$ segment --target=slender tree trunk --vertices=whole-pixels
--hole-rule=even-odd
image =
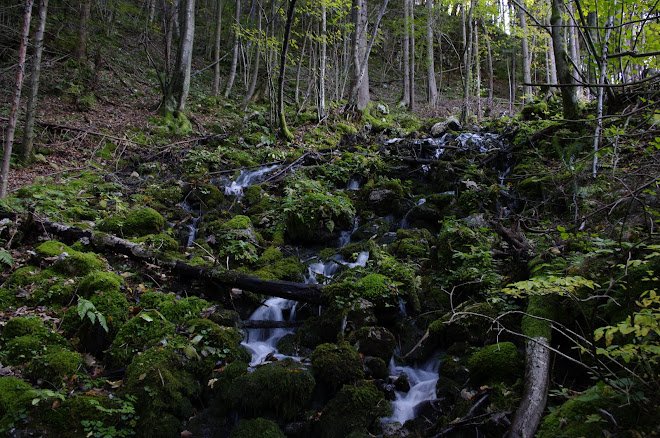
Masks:
[[[469,12],[467,18],[463,10],[462,17],[463,17],[464,39],[464,45],[463,62],[465,70],[464,80],[463,101],[461,115],[461,121],[464,125],[468,122],[470,115],[469,101],[472,78],[472,68],[471,64],[472,58],[472,43],[473,39],[472,32],[472,14],[475,0],[472,0],[471,3]]]
[[[285,139],[289,141],[293,141],[294,137],[287,125],[284,109],[284,88],[286,68],[286,62],[291,30],[295,8],[296,0],[289,0],[289,8],[287,14],[287,18],[281,52],[280,61],[280,69],[278,83],[278,109],[280,125],[280,132]]]
[[[428,95],[428,102],[431,107],[435,107],[438,99],[438,91],[435,78],[434,53],[433,46],[434,46],[433,27],[433,0],[426,0],[427,12],[426,34],[427,54],[427,61]]]
[[[523,78],[523,103],[529,102],[532,98],[532,88],[530,84],[532,83],[531,74],[531,64],[532,64],[530,56],[528,40],[528,27],[526,21],[526,14],[522,8],[518,8],[518,16],[522,33],[521,41]],[[525,6],[524,0],[521,0],[523,6]]]
[[[320,43],[319,74],[319,94],[318,113],[319,121],[324,119],[326,115],[325,89],[326,85],[327,39],[327,28],[326,7],[325,2],[321,0],[321,16],[320,33],[321,39]],[[338,67],[335,63],[335,68],[339,68]]]
[[[575,22],[571,19],[569,22],[568,33],[568,41],[570,57],[572,61],[572,65],[577,67],[581,72],[580,50],[577,26]],[[570,2],[566,2],[566,8],[568,9],[570,17],[574,17],[573,4]],[[583,88],[576,85],[576,92],[579,100],[583,95]],[[576,72],[576,78],[578,73]]]
[[[255,50],[255,59],[253,67],[253,72],[249,86],[246,94],[241,106],[247,107],[247,105],[254,95],[255,93],[259,74],[261,53],[261,42],[262,20],[262,16],[261,11],[258,11],[257,28],[257,32],[258,38]]]
[[[562,95],[563,115],[565,119],[578,119],[578,107],[577,92],[574,78],[571,72],[571,67],[563,33],[563,27],[565,22],[562,17],[563,8],[560,0],[552,0],[551,26],[553,45],[558,82],[562,86],[560,90]]]
[[[414,0],[409,0],[410,28],[410,103],[409,107],[412,112],[415,108],[415,37],[414,14]]]
[[[34,134],[34,126],[36,118],[37,109],[36,105],[37,103],[39,86],[41,69],[41,61],[43,49],[43,43],[47,14],[48,0],[40,0],[39,5],[39,24],[34,39],[34,52],[30,80],[30,87],[27,101],[25,126],[23,136],[22,152],[23,156],[23,161],[27,163],[32,157]]]
[[[298,61],[296,72],[296,80],[294,94],[294,100],[296,105],[300,106],[299,98],[300,100],[300,78],[301,74],[306,51],[307,47],[307,42],[311,33],[310,34],[311,26],[311,20],[305,32],[305,36],[303,38],[303,44],[300,55]]]
[[[494,72],[493,67],[493,60],[490,41],[490,37],[488,33],[486,23],[484,18],[482,18],[482,26],[484,30],[484,34],[487,48],[487,54],[488,72],[489,78],[488,93],[488,97],[486,111],[486,115],[489,117],[492,111],[493,103]]]
[[[165,74],[168,78],[172,70],[172,50],[174,35],[174,28],[175,20],[176,8],[174,4],[169,4],[165,9],[164,13],[165,27],[164,25],[165,33]]]
[[[190,81],[191,65],[194,39],[195,19],[195,0],[181,0],[179,7],[179,11],[181,34],[174,70],[163,99],[163,109],[169,112],[181,113],[184,109],[190,86]]]
[[[234,83],[235,79],[238,61],[239,53],[239,44],[238,27],[240,24],[241,0],[236,0],[235,23],[236,29],[234,32],[234,40],[233,45],[232,60],[228,79],[226,88],[224,94],[225,99],[228,98]]]
[[[24,21],[19,48],[17,68],[18,68],[14,92],[14,98],[11,105],[8,127],[5,132],[5,136],[3,160],[2,170],[0,174],[0,199],[6,198],[8,186],[8,179],[11,156],[14,137],[18,116],[18,110],[23,82],[25,67],[25,61],[30,28],[31,14],[33,0],[25,0]]]
[[[477,105],[477,120],[480,121],[482,116],[481,86],[481,76],[480,59],[479,36],[479,27],[476,18],[473,22],[474,42],[474,53],[475,75],[476,75],[475,82],[475,94]]]
[[[215,29],[214,46],[214,72],[213,95],[215,97],[217,97],[219,93],[220,73],[220,54],[221,34],[222,12],[222,0],[217,0],[216,11],[215,23],[216,25]]]
[[[594,138],[594,143],[593,147],[594,151],[594,155],[592,169],[592,174],[593,178],[597,178],[598,158],[598,154],[599,146],[602,134],[603,124],[603,101],[604,87],[598,87],[597,96],[597,123]],[[614,23],[614,17],[610,16],[606,25],[606,34],[602,44],[601,55],[599,59],[599,72],[598,81],[600,85],[604,85],[606,81],[607,66],[607,62],[609,46],[608,44]]]
[[[410,20],[409,3],[414,0],[403,0],[404,16],[403,50],[403,95],[401,103],[402,106],[410,106]]]
[[[80,20],[78,32],[78,45],[76,48],[75,55],[77,59],[82,60],[86,59],[87,53],[88,26],[91,14],[91,0],[81,0],[80,5]]]

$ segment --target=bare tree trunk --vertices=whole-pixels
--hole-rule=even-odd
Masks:
[[[299,88],[300,81],[300,77],[304,60],[305,54],[307,47],[307,42],[309,38],[310,34],[311,26],[311,20],[307,27],[303,40],[303,44],[299,58],[297,67],[296,72],[296,79],[294,95],[294,100],[297,106],[301,105],[299,101],[300,95],[300,86]]]
[[[580,50],[577,25],[573,20],[570,20],[568,30],[568,41],[570,57],[572,61],[571,64],[581,71],[581,63],[579,54]],[[573,6],[571,2],[567,2],[566,7],[569,12],[569,17],[574,17]],[[583,95],[583,88],[580,86],[576,86],[576,93],[579,100]],[[579,77],[579,73],[577,71],[575,77]]]
[[[258,38],[255,50],[255,59],[253,67],[253,72],[249,86],[246,94],[242,102],[242,107],[247,107],[247,105],[252,98],[254,96],[258,79],[260,66],[261,50],[261,44],[262,18],[261,10],[258,11],[257,28],[257,32]]]
[[[174,34],[174,28],[176,9],[175,5],[165,3],[169,6],[164,7],[164,14],[163,14],[165,34],[165,74],[168,78],[172,70],[172,50]]]
[[[293,22],[293,17],[295,9],[296,0],[290,0],[282,47],[280,58],[280,69],[278,83],[278,109],[280,125],[280,132],[285,139],[289,141],[293,141],[294,137],[287,125],[284,109],[284,88],[286,68],[286,61],[290,37],[291,29]]]
[[[404,23],[403,46],[403,96],[400,105],[403,106],[410,106],[410,20],[409,3],[413,0],[403,0],[404,16]]]
[[[195,20],[195,0],[181,0],[179,7],[179,11],[181,34],[176,61],[172,77],[168,84],[163,100],[163,107],[167,112],[181,113],[184,109],[190,86],[191,63],[192,59],[194,38]]]
[[[319,120],[323,120],[326,115],[326,111],[325,92],[326,82],[327,34],[327,28],[326,9],[325,2],[321,0],[321,16],[320,35],[321,39],[320,46],[320,56],[319,61],[320,65],[319,72],[319,91],[318,114]],[[335,63],[335,68],[339,68],[338,67]]]
[[[31,11],[34,0],[25,0],[25,6],[24,19],[18,55],[19,55],[17,66],[18,68],[13,99],[10,111],[8,127],[7,127],[5,140],[2,170],[0,174],[0,199],[6,198],[8,186],[8,179],[11,156],[14,137],[18,116],[18,110],[23,82],[25,66],[25,62],[31,18]]]
[[[578,107],[577,92],[574,78],[571,73],[571,68],[565,42],[563,29],[565,21],[562,19],[563,7],[561,0],[552,0],[551,27],[553,46],[558,82],[562,86],[561,90],[563,109],[563,115],[565,119],[577,119],[578,115]]]
[[[409,107],[412,112],[415,108],[415,37],[414,14],[414,0],[409,0],[410,28],[410,103]]]
[[[594,155],[592,169],[592,174],[593,178],[597,177],[599,143],[601,139],[603,126],[603,101],[604,87],[598,87],[597,96],[597,123],[594,138],[594,143],[593,147],[594,151]],[[599,72],[598,80],[600,85],[606,84],[607,62],[609,46],[609,40],[614,24],[614,17],[610,16],[606,25],[606,34],[602,44],[601,55],[598,60]]]
[[[80,60],[86,59],[87,52],[88,26],[91,14],[91,0],[81,0],[80,5],[80,19],[78,37],[78,45],[75,52],[75,57]]]
[[[30,86],[26,109],[26,118],[23,136],[22,149],[23,161],[27,163],[32,157],[34,134],[34,125],[37,111],[36,107],[38,96],[41,68],[41,62],[43,47],[44,34],[47,16],[48,0],[40,0],[39,9],[39,24],[34,39],[34,52],[30,80]]]
[[[526,21],[526,14],[522,8],[518,8],[518,16],[522,33],[521,43],[522,55],[523,83],[523,103],[526,103],[530,101],[532,97],[532,92],[531,81],[531,60],[529,51],[528,36],[528,27]],[[523,6],[525,6],[524,0],[521,0]]]
[[[477,20],[475,19],[473,24],[474,40],[474,58],[476,79],[475,80],[475,95],[477,103],[477,120],[480,121],[482,116],[481,86],[481,77],[480,60],[479,37],[479,28]]]
[[[232,60],[228,79],[226,88],[224,94],[225,99],[228,98],[234,83],[235,79],[238,61],[239,51],[239,46],[238,27],[240,24],[241,0],[236,0],[235,22],[234,24],[237,28],[234,32],[234,38]]]
[[[220,71],[220,54],[221,34],[222,12],[222,0],[218,0],[216,7],[216,13],[215,22],[216,26],[215,30],[214,47],[214,72],[213,95],[215,97],[217,97],[219,93]]]
[[[434,52],[433,48],[434,44],[433,29],[433,0],[426,0],[427,12],[426,36],[427,52],[427,61],[428,95],[428,102],[431,107],[435,107],[438,99],[438,91],[435,78],[434,56]]]
[[[464,80],[463,101],[461,115],[461,121],[464,126],[468,121],[470,116],[469,101],[472,78],[471,73],[472,68],[471,64],[472,58],[472,18],[473,8],[475,0],[472,0],[467,18],[463,9],[462,13],[463,25],[464,45],[463,62],[465,70]]]
[[[487,54],[488,72],[489,78],[488,97],[486,111],[486,115],[489,117],[492,111],[493,101],[494,74],[493,65],[493,60],[490,41],[490,37],[488,33],[486,23],[484,18],[482,18],[482,26],[484,30],[484,34],[486,42],[487,50]]]

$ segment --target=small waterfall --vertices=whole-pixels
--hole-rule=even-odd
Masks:
[[[415,417],[415,410],[416,406],[425,401],[436,399],[436,385],[438,378],[438,368],[441,360],[435,358],[430,360],[421,366],[408,366],[396,365],[393,358],[389,365],[390,374],[398,376],[404,374],[408,377],[410,384],[410,390],[406,392],[398,391],[395,392],[396,399],[392,402],[393,414],[391,417],[381,420],[385,423],[402,423]]]
[[[405,229],[409,228],[408,217],[414,208],[413,206],[406,214],[405,214],[401,222],[400,227],[401,229]],[[423,205],[426,201],[426,199],[422,198],[423,199],[419,199],[415,205],[416,206]]]
[[[229,195],[233,195],[238,197],[242,197],[244,188],[261,182],[266,174],[280,167],[280,164],[267,167],[249,170],[242,170],[236,180],[225,186],[224,194]]]
[[[350,262],[340,261],[338,262],[349,268],[361,267],[365,267],[370,255],[369,251],[363,251],[358,254],[358,256],[355,262]]]
[[[248,329],[243,344],[252,354],[251,367],[261,363],[270,355],[274,353],[276,357],[280,358],[285,356],[277,353],[276,345],[279,340],[286,335],[293,332],[293,329],[281,328],[276,328],[272,329]],[[293,321],[295,317],[295,308],[297,304],[295,301],[274,297],[269,299],[260,307],[254,311],[250,318],[252,320],[285,321],[285,311],[290,311],[287,320]]]
[[[354,224],[352,229],[351,230],[347,230],[341,231],[339,239],[339,247],[342,248],[349,244],[352,236],[358,228],[358,218],[356,217],[354,221]]]
[[[351,178],[348,182],[347,185],[346,190],[351,191],[356,191],[360,189],[360,182],[359,180],[355,178]]]
[[[190,214],[193,218],[192,223],[187,226],[189,232],[185,247],[186,248],[192,246],[196,238],[199,227],[199,223],[201,220],[201,216],[194,217],[195,212],[187,202],[183,201],[176,205],[185,210],[186,213]]]
[[[305,279],[305,284],[318,284],[318,276],[321,276],[322,278],[321,284],[328,284],[340,268],[340,266],[336,261],[331,260],[326,262],[320,261],[312,263],[308,266],[308,275]]]

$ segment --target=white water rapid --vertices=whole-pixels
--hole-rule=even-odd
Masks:
[[[404,374],[408,377],[410,384],[410,388],[409,392],[395,391],[396,399],[392,402],[393,416],[382,419],[383,423],[403,423],[415,417],[415,409],[421,402],[436,399],[436,385],[438,378],[438,368],[440,363],[439,359],[432,359],[420,366],[406,366],[396,365],[393,358],[389,365],[390,374],[397,376]]]
[[[268,356],[272,354],[279,359],[287,356],[278,353],[276,345],[279,340],[286,335],[293,332],[293,329],[283,328],[275,328],[271,329],[248,329],[243,344],[252,354],[251,366],[257,365],[263,362]],[[297,302],[280,298],[272,297],[265,302],[262,306],[255,310],[249,319],[254,320],[283,321],[287,320],[292,321],[295,319],[295,310]]]

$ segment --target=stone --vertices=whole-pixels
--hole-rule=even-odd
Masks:
[[[456,117],[452,116],[444,120],[437,123],[432,126],[431,131],[431,135],[435,138],[441,137],[445,133],[450,130],[458,131],[462,130],[462,126],[459,120]]]

